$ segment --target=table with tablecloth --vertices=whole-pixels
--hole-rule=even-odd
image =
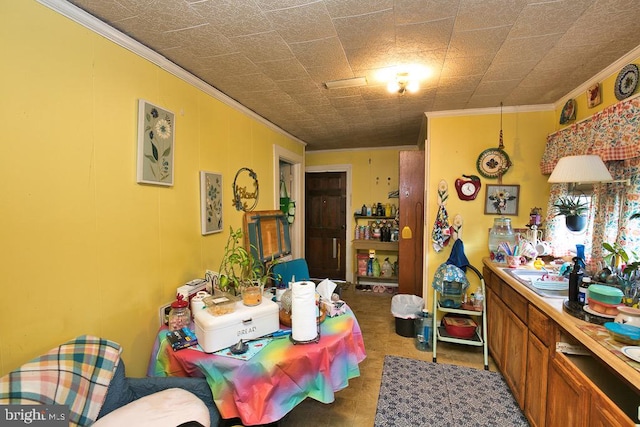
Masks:
[[[248,361],[214,354],[205,353],[197,346],[173,352],[166,337],[167,327],[161,328],[156,338],[148,369],[148,376],[204,376],[210,385],[215,402],[223,418],[240,418],[245,425],[272,423],[280,419],[306,398],[310,397],[323,403],[334,402],[334,393],[348,386],[349,379],[360,376],[359,365],[366,356],[363,338],[358,322],[351,309],[347,307],[346,314],[334,317],[327,317],[320,326],[320,342],[307,344],[295,344],[288,338],[274,339]]]

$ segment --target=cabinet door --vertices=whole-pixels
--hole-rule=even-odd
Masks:
[[[504,358],[503,354],[504,330],[503,326],[506,308],[504,304],[491,289],[486,288],[487,297],[486,301],[487,305],[487,319],[488,349],[498,368],[502,371]]]
[[[636,424],[623,412],[608,399],[603,397],[598,390],[593,390],[591,396],[591,405],[589,421],[589,427],[609,427],[613,426],[628,427],[634,427]]]
[[[525,409],[524,408],[527,354],[528,334],[528,327],[511,311],[506,307],[504,321],[503,375],[521,409]]]
[[[576,370],[576,368],[571,366],[566,357],[560,353],[555,353],[549,365],[547,395],[547,404],[546,427],[585,427],[589,408],[590,399],[589,390],[585,385],[583,379],[583,374]]]
[[[425,163],[424,151],[418,150],[414,151],[399,151],[399,207],[400,211],[399,220],[400,231],[398,260],[399,264],[399,293],[423,296],[423,261],[424,217]]]
[[[545,423],[546,401],[545,397],[547,390],[547,384],[549,357],[549,349],[533,333],[529,332],[529,336],[527,356],[527,379],[525,387],[525,403],[524,412],[532,427],[544,427]]]

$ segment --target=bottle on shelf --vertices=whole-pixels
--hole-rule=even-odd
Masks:
[[[381,268],[381,272],[382,276],[387,277],[391,277],[393,274],[393,268],[391,263],[390,262],[388,256],[383,263]]]
[[[381,269],[380,264],[377,258],[374,258],[373,261],[372,268],[372,272],[374,277],[380,277],[381,273]]]

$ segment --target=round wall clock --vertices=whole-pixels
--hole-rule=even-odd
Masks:
[[[505,174],[511,166],[511,162],[506,152],[499,148],[491,148],[483,151],[479,156],[477,160],[477,170],[484,178],[497,178],[497,177]]]
[[[639,70],[637,65],[633,64],[630,64],[622,68],[616,79],[614,91],[615,91],[615,95],[618,100],[622,100],[632,95],[635,91],[638,85],[639,75]]]

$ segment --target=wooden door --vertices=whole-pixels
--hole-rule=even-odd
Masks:
[[[589,390],[586,386],[582,374],[577,372],[570,364],[562,353],[555,353],[550,362],[548,376],[546,426],[549,427],[586,427],[587,423],[587,415],[589,410],[590,398]]]
[[[504,326],[504,336],[505,338],[503,352],[504,352],[503,373],[504,377],[521,409],[524,409],[526,370],[528,334],[528,328],[508,307],[505,311]]]
[[[399,271],[398,278],[399,293],[423,296],[423,260],[424,224],[425,162],[425,151],[400,151],[399,156],[399,222],[400,232],[398,254]]]
[[[527,362],[527,379],[525,387],[525,405],[524,412],[532,427],[545,427],[546,399],[549,358],[549,348],[533,334],[530,331],[529,336]]]
[[[329,278],[336,280],[345,280],[346,243],[346,172],[326,172],[324,173],[306,173],[305,218],[305,256],[311,277],[319,279]]]
[[[491,287],[486,289],[487,294],[486,298],[487,310],[488,342],[488,349],[498,368],[502,371],[504,366],[504,356],[503,352],[504,344],[504,321],[506,308],[504,304]]]

